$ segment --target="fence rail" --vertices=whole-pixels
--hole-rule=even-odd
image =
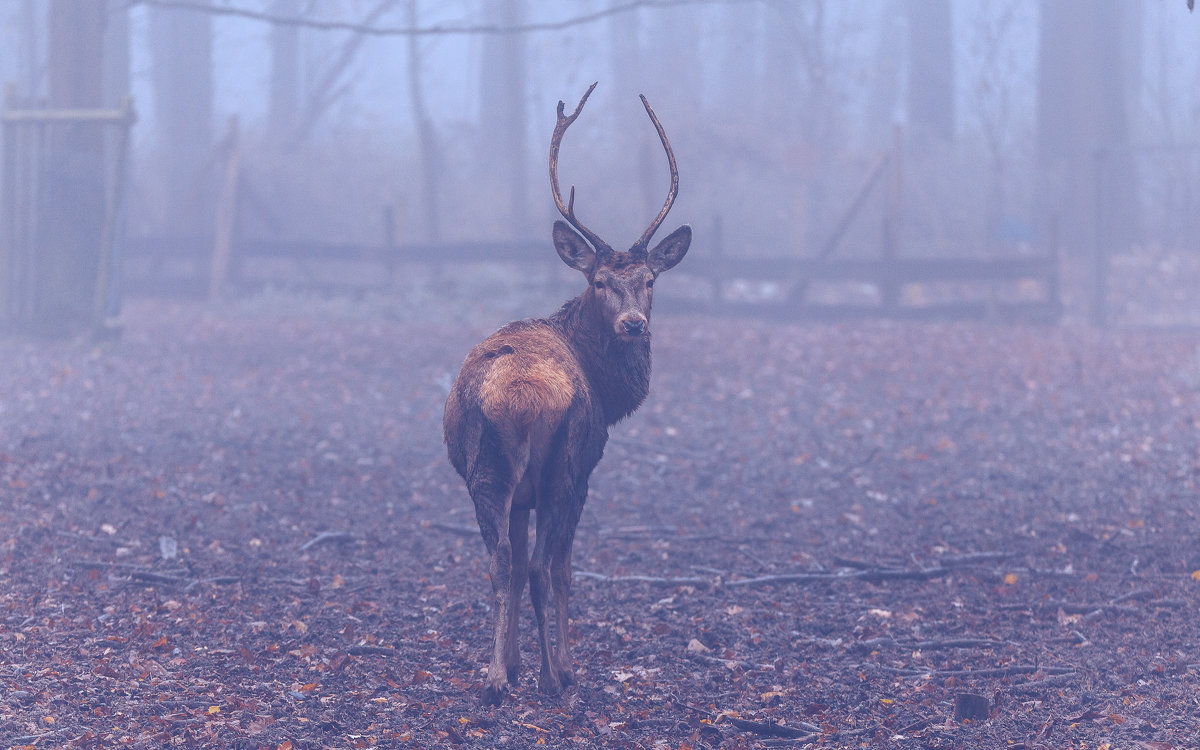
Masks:
[[[1058,288],[1058,262],[1052,255],[979,258],[933,258],[841,259],[715,256],[705,253],[702,246],[683,271],[709,290],[706,294],[663,300],[668,310],[800,320],[824,320],[881,317],[900,319],[980,319],[1056,321],[1061,313]],[[458,266],[475,263],[497,263],[511,265],[545,265],[548,261],[549,243],[535,241],[381,245],[241,239],[233,245],[226,283],[231,289],[248,290],[270,285],[329,290],[388,289],[406,264]],[[123,286],[129,293],[203,298],[210,288],[212,241],[202,238],[141,237],[128,239]],[[884,297],[877,303],[824,304],[806,300],[803,290],[818,282],[849,282],[880,288],[951,282],[967,287],[1021,281],[1037,282],[1044,294],[1035,300],[954,299],[928,304],[905,303],[903,295]],[[779,284],[781,291],[769,298],[746,300],[728,295],[728,287],[739,282]],[[355,266],[360,273],[340,277],[323,272],[321,263]],[[280,263],[292,267],[293,273],[280,274]],[[252,268],[263,264],[274,265],[272,271]]]

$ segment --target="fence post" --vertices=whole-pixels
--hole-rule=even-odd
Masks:
[[[240,161],[239,126],[238,118],[234,114],[229,121],[229,133],[226,139],[225,160],[224,169],[216,207],[215,229],[209,288],[209,300],[216,299],[224,287],[228,277],[233,248],[237,211]]]
[[[895,275],[894,262],[898,256],[900,216],[902,212],[903,174],[902,129],[897,124],[893,129],[892,157],[888,165],[891,172],[886,195],[882,245],[881,297],[884,309],[889,314],[894,313],[899,305],[899,286]]]
[[[1106,168],[1107,152],[1103,147],[1094,151],[1094,198],[1095,202],[1094,239],[1089,268],[1089,320],[1092,326],[1099,328],[1107,327],[1109,317],[1107,300],[1108,290],[1109,254],[1107,233],[1108,227],[1106,212],[1107,195],[1106,186],[1107,172]]]

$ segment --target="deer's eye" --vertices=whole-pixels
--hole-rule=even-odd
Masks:
[[[653,278],[646,280],[646,288],[649,289],[653,287],[654,285],[654,280]]]
[[[593,285],[596,290],[601,290],[605,289],[605,283],[601,281],[597,280],[598,281],[594,281]]]

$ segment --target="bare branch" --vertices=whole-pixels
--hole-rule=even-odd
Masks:
[[[235,17],[277,25],[293,26],[324,31],[339,31],[378,36],[513,34],[560,30],[599,21],[608,17],[647,8],[663,8],[690,5],[757,3],[764,0],[633,0],[598,11],[582,14],[558,21],[538,22],[508,26],[496,24],[478,24],[415,26],[381,26],[343,21],[310,19],[293,16],[286,16],[234,6],[213,6],[202,0],[129,0],[128,7],[142,5],[162,8],[205,12],[213,15]]]

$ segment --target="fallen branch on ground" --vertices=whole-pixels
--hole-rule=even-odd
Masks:
[[[724,585],[728,587],[763,585],[823,583],[846,580],[863,580],[874,583],[890,580],[927,580],[947,575],[953,571],[948,567],[938,566],[929,568],[907,569],[878,568],[861,570],[850,573],[810,573],[767,575],[758,577],[726,581]]]
[[[323,544],[332,543],[342,543],[354,541],[354,537],[351,533],[342,531],[326,531],[320,533],[316,536],[305,543],[299,548],[299,552],[304,552],[312,548]]]
[[[722,666],[730,669],[739,668],[743,670],[756,671],[767,671],[775,669],[772,665],[766,664],[756,664],[742,660],[728,659],[709,655],[692,651],[687,651],[686,656],[690,659],[701,662]]]
[[[346,653],[356,656],[367,655],[386,655],[390,656],[396,653],[395,648],[370,645],[358,645],[346,648]]]
[[[612,576],[581,570],[574,570],[573,575],[578,578],[584,578],[609,583],[644,583],[649,585],[666,587],[685,586],[691,586],[699,588],[707,588],[713,584],[709,579],[700,577],[681,577],[671,578],[636,575],[622,576]]]
[[[819,735],[806,729],[798,728],[772,722],[758,722],[725,715],[721,719],[728,722],[738,729],[765,736],[801,739],[814,739]]]
[[[478,536],[480,533],[478,526],[454,524],[443,522],[434,521],[427,524],[428,527],[458,535],[472,537]]]
[[[999,677],[1026,674],[1041,673],[1047,675],[1062,675],[1075,673],[1077,669],[1070,667],[1051,667],[1036,665],[1015,665],[1007,667],[976,669],[946,670],[936,670],[893,667],[875,664],[862,664],[859,668],[868,668],[908,676],[945,677]]]
[[[937,650],[961,648],[989,648],[1009,645],[1005,641],[983,638],[966,638],[909,642],[899,641],[889,636],[885,636],[861,641],[846,643],[847,646],[863,649],[875,649],[883,647],[897,647],[909,650]]]
[[[1057,687],[1069,681],[1074,677],[1078,676],[1078,672],[1071,671],[1041,679],[1027,682],[1009,685],[1004,688],[1011,692],[1036,692],[1043,689],[1053,687]]]

